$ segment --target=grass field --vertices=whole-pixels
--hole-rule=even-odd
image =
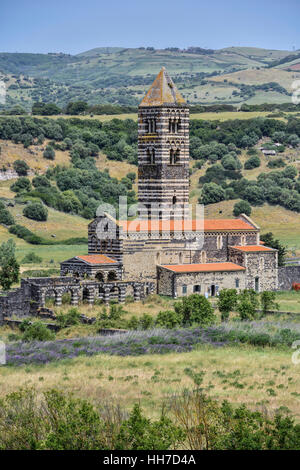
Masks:
[[[36,386],[40,391],[54,387],[84,398],[89,397],[96,405],[107,401],[117,403],[129,409],[135,403],[139,401],[149,416],[158,416],[161,406],[171,394],[194,388],[190,378],[185,372],[186,367],[192,369],[196,372],[205,371],[204,386],[208,387],[210,395],[221,400],[225,399],[237,404],[244,403],[254,408],[265,406],[271,411],[283,406],[288,407],[299,422],[300,414],[299,390],[300,384],[299,365],[294,365],[291,360],[292,351],[266,348],[262,349],[247,346],[215,348],[200,345],[197,350],[189,353],[141,356],[137,357],[121,357],[101,355],[90,357],[84,357],[41,365],[36,365],[0,368],[1,396],[25,386]]]

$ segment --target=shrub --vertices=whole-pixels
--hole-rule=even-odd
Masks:
[[[28,172],[29,168],[28,164],[23,160],[15,160],[13,164],[13,167],[16,172],[18,175],[19,176],[26,176]]]
[[[270,168],[278,168],[285,167],[286,165],[286,164],[282,158],[278,158],[276,159],[270,160],[267,165]]]
[[[30,191],[31,189],[31,184],[29,179],[25,177],[19,177],[17,181],[10,186],[10,189],[13,191],[18,193],[22,191]]]
[[[42,262],[42,258],[37,255],[33,252],[29,252],[31,253],[27,253],[20,263],[24,264],[35,263],[40,263]]]
[[[267,314],[268,310],[279,310],[279,306],[277,302],[276,304],[276,293],[273,291],[265,291],[260,294],[260,300],[262,308],[262,314],[265,315]]]
[[[236,289],[224,289],[219,292],[219,295],[217,305],[222,317],[222,321],[223,321],[227,320],[231,311],[236,307],[238,298]]]
[[[184,436],[183,430],[178,426],[172,423],[172,421],[163,414],[158,421],[152,422],[147,418],[143,416],[139,405],[137,403],[134,407],[128,420],[124,421],[121,426],[119,434],[116,441],[116,450],[159,450],[176,449],[183,440]]]
[[[68,326],[76,325],[80,323],[80,313],[77,308],[73,307],[74,308],[70,308],[66,314],[63,314],[62,312],[57,315],[57,322],[61,328],[70,327]]]
[[[32,179],[32,183],[35,188],[39,187],[43,187],[43,188],[47,187],[51,187],[51,184],[49,180],[44,176],[37,176]]]
[[[48,145],[44,151],[43,153],[43,157],[50,160],[54,160],[55,158],[55,153],[54,149],[50,146]]]
[[[39,321],[29,324],[28,322],[23,329],[24,332],[22,337],[23,341],[27,342],[32,341],[49,341],[54,339],[55,338],[55,334],[54,332],[49,330],[45,324]]]
[[[176,327],[181,325],[182,323],[182,316],[178,313],[174,311],[170,310],[166,310],[168,311],[160,311],[156,318],[155,323],[158,327],[160,327],[169,329],[176,328]]]
[[[23,214],[28,218],[38,221],[46,221],[48,217],[48,211],[46,207],[42,204],[38,202],[36,203],[31,203],[26,206],[23,210]]]
[[[0,209],[0,223],[8,226],[13,225],[15,222],[13,217],[7,209]]]
[[[201,326],[207,326],[213,324],[215,320],[214,310],[209,301],[202,295],[197,294],[193,294],[187,297],[184,297],[179,301],[175,303],[175,312],[182,317],[182,321],[184,325],[190,325],[194,323]]]
[[[244,169],[248,170],[259,167],[261,163],[260,158],[256,155],[254,155],[246,161],[244,165]]]

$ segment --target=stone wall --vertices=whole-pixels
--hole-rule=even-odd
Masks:
[[[292,284],[295,282],[296,283],[300,283],[300,266],[284,266],[278,268],[278,289],[281,290],[289,290],[292,288]]]

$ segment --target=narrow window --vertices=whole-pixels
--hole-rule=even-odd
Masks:
[[[235,288],[237,288],[238,289],[240,285],[239,280],[237,277],[235,280]]]
[[[182,264],[182,253],[179,253],[179,264]]]
[[[193,292],[196,293],[200,293],[201,291],[201,286],[199,285],[194,285],[193,288]]]
[[[255,291],[258,292],[259,292],[259,277],[256,277],[255,280]]]
[[[174,164],[174,150],[172,149],[170,149],[170,163],[171,165]]]
[[[244,246],[245,246],[246,242],[246,238],[245,235],[242,235],[241,238],[241,245]]]
[[[177,197],[175,196],[173,196],[172,200],[172,204],[175,205],[177,200]]]
[[[182,294],[185,295],[187,294],[187,285],[183,285],[182,288]]]

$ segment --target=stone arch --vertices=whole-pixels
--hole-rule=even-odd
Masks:
[[[108,282],[117,280],[117,275],[116,271],[109,271],[108,273],[107,280]]]
[[[100,271],[96,273],[95,278],[96,279],[100,282],[104,282],[104,273],[101,271]]]

